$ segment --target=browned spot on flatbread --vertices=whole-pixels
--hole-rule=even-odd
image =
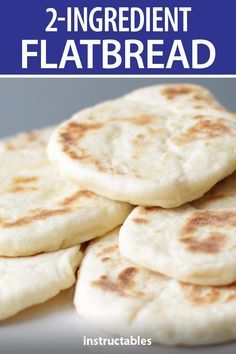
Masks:
[[[39,145],[44,146],[46,145],[46,141],[42,140],[40,135],[38,132],[34,131],[30,132],[21,134],[23,135],[16,136],[16,138],[13,138],[6,141],[4,145],[7,150],[10,151],[27,148],[29,144],[31,144],[37,141],[38,144],[39,142]]]
[[[231,131],[230,127],[226,125],[224,120],[222,119],[213,120],[207,119],[199,119],[199,116],[196,124],[188,129],[180,136],[174,138],[174,140],[178,143],[190,143],[194,140],[206,140],[213,139],[218,137],[222,137],[225,134],[227,134],[231,132]]]
[[[99,171],[123,175],[124,173],[120,166],[115,166],[107,165],[99,159],[91,155],[84,149],[78,146],[79,140],[84,137],[87,132],[94,130],[100,129],[103,125],[102,123],[82,123],[70,122],[65,130],[61,132],[60,137],[60,141],[62,145],[63,151],[73,159],[82,161],[95,165]]]
[[[140,126],[144,125],[149,124],[156,118],[154,116],[150,115],[144,115],[136,117],[131,121],[137,125],[142,125]]]
[[[204,211],[196,211],[192,213],[191,217],[187,219],[186,225],[182,228],[180,242],[184,243],[189,251],[193,252],[210,253],[217,253],[221,251],[224,247],[227,241],[227,236],[217,231],[207,233],[206,237],[201,237],[196,234],[198,230],[206,227],[217,228],[230,227],[228,226],[236,227],[236,211],[216,211],[206,210]]]
[[[102,256],[103,256],[103,257],[108,255],[114,252],[118,251],[119,248],[116,244],[115,246],[105,247],[107,248],[102,248],[102,250],[97,254],[99,257]]]
[[[172,85],[162,90],[162,95],[166,97],[166,99],[170,100],[174,99],[179,96],[191,94],[190,93],[196,92],[196,89],[192,87],[190,87],[186,85]]]
[[[39,139],[39,134],[35,132],[30,132],[25,135],[27,140],[29,141],[27,142],[33,142]]]
[[[34,176],[30,177],[26,177],[23,176],[19,177],[14,177],[11,182],[7,190],[8,193],[18,193],[23,192],[34,191],[38,190],[38,188],[32,184],[38,181],[38,177]]]
[[[193,107],[196,109],[201,109],[205,108],[205,107],[201,105],[197,105]]]
[[[60,136],[60,141],[62,145],[63,149],[64,152],[74,159],[90,159],[90,157],[84,149],[78,148],[78,143],[81,138],[83,138],[86,133],[92,130],[94,130],[98,129],[102,127],[102,123],[82,123],[70,122],[66,127],[65,129],[61,131]]]
[[[30,177],[16,177],[13,179],[13,183],[18,184],[25,184],[34,182],[38,181],[38,177],[34,176]]]
[[[236,225],[236,211],[218,211],[206,210],[204,211],[196,211],[192,213],[191,217],[187,220],[187,224],[185,225],[183,230],[184,234],[186,234],[194,232],[201,227],[208,226],[224,227],[224,226],[228,227],[229,226],[235,227]]]
[[[216,287],[204,287],[196,285],[191,285],[183,282],[179,282],[183,290],[186,297],[193,305],[198,306],[204,306],[212,304],[218,301],[219,301],[221,294],[221,290]]]
[[[179,282],[182,288],[186,297],[193,305],[198,306],[205,306],[213,304],[217,302],[227,303],[236,300],[236,285],[235,283],[227,285],[219,286],[212,286],[210,287],[197,285],[193,285],[182,282]]]
[[[91,285],[99,288],[107,292],[112,292],[116,293],[120,296],[129,297],[135,297],[140,296],[138,297],[145,295],[141,292],[136,290],[135,287],[135,283],[134,278],[138,271],[139,270],[133,267],[129,267],[122,270],[118,276],[117,279],[113,280],[109,279],[106,275],[102,275],[99,279],[91,282]]]
[[[19,227],[28,225],[33,222],[47,219],[51,217],[62,215],[70,211],[69,209],[60,209],[50,210],[44,209],[40,209],[33,212],[32,211],[28,213],[30,215],[23,217],[19,218],[14,221],[9,222],[5,221],[1,218],[0,219],[0,223],[2,227],[7,228]]]
[[[236,293],[232,293],[228,295],[225,301],[225,302],[229,302],[234,301],[236,300]]]
[[[70,122],[67,126],[65,130],[61,132],[60,137],[64,147],[72,145],[77,145],[78,141],[88,132],[92,130],[100,129],[103,125],[102,123],[82,123]]]
[[[122,293],[123,296],[123,292],[121,288],[120,290],[119,284],[114,283],[113,281],[109,280],[107,276],[103,275],[104,276],[101,276],[99,280],[93,281],[90,283],[94,286],[96,286],[100,288],[105,291],[115,292]]]
[[[227,239],[225,235],[218,233],[214,232],[216,233],[210,233],[203,239],[198,238],[194,236],[190,237],[181,238],[181,242],[184,243],[189,251],[195,253],[195,252],[202,253],[208,253],[208,254],[220,252],[223,248],[225,244]]]
[[[135,218],[131,220],[134,221],[132,222],[139,224],[144,224],[148,223],[148,220],[147,220],[143,218]]]
[[[105,257],[101,259],[102,262],[106,262],[112,259],[109,257]]]
[[[120,283],[127,287],[128,286],[130,287],[134,285],[133,277],[137,274],[138,270],[137,268],[133,267],[128,267],[121,271],[121,272],[118,276]]]
[[[90,158],[90,161],[94,163],[99,171],[107,173],[115,174],[120,175],[124,175],[125,173],[120,166],[115,166],[107,165],[103,162],[99,160],[94,158]]]
[[[33,191],[37,191],[38,189],[37,187],[33,187],[27,186],[28,187],[22,186],[10,186],[7,190],[8,193],[17,193],[26,192]]]
[[[92,197],[94,193],[84,190],[81,191],[75,192],[74,194],[69,197],[65,198],[61,203],[62,206],[66,206],[74,204],[77,201],[81,198],[88,198],[88,199]]]
[[[146,145],[147,141],[146,140],[145,135],[141,134],[138,134],[137,136],[133,138],[132,143],[134,145],[137,147],[144,147],[142,146]]]

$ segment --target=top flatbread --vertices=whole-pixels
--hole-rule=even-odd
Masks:
[[[157,342],[169,345],[183,344],[188,345],[200,345],[221,342],[236,339],[236,284],[218,287],[205,287],[183,283],[143,268],[120,256],[118,245],[118,229],[92,242],[86,251],[78,276],[78,280],[75,297],[75,303],[78,313],[98,327],[109,332],[123,336],[138,335],[145,338],[151,338],[153,342]]]
[[[220,182],[202,198],[189,204],[173,209],[164,209],[152,207],[136,207],[125,222],[120,231],[120,250],[122,255],[138,264],[147,268],[187,282],[205,285],[218,285],[229,284],[236,281],[236,237],[235,233],[236,221],[236,173]]]
[[[46,129],[25,134],[9,139],[1,145],[0,150],[0,255],[9,256],[21,256],[56,250],[74,245],[100,235],[122,223],[132,208],[127,204],[113,201],[100,197],[90,192],[82,190],[73,184],[62,179],[47,159],[46,148],[52,129]]]
[[[175,207],[201,196],[217,182],[233,172],[236,168],[236,120],[232,114],[221,106],[207,90],[198,86],[177,84],[158,86],[138,90],[119,99],[106,102],[80,112],[59,127],[53,135],[48,150],[50,159],[56,163],[65,176],[72,178],[85,188],[104,196],[117,200],[129,202],[133,204],[150,206]]]

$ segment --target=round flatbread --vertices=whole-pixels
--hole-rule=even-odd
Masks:
[[[236,285],[217,287],[204,287],[186,284],[140,267],[133,263],[121,257],[118,248],[118,229],[91,243],[87,250],[81,266],[74,300],[78,313],[98,327],[108,332],[124,336],[137,335],[146,338],[151,338],[153,342],[157,342],[168,345],[202,345],[222,342],[236,338]]]
[[[50,159],[57,164],[63,175],[71,178],[85,188],[103,196],[116,200],[125,201],[136,205],[169,207],[176,207],[200,197],[220,180],[233,172],[236,168],[236,119],[230,112],[223,108],[207,90],[198,86],[182,84],[156,86],[139,90],[116,100],[106,102],[80,112],[59,127],[53,135],[50,142],[48,151]]]
[[[35,254],[42,252],[52,251],[71,246],[102,235],[106,232],[121,224],[131,210],[131,206],[125,203],[117,202],[103,198],[80,188],[76,185],[61,178],[57,170],[48,161],[46,149],[52,129],[45,130],[28,133],[9,139],[2,144],[0,150],[0,255],[9,256],[23,256]]]
[[[190,204],[174,209],[164,209],[152,207],[136,207],[125,222],[120,231],[120,250],[123,256],[147,268],[187,282],[204,285],[218,285],[229,284],[236,281],[236,239],[235,235],[236,217],[236,172],[233,175],[220,182],[202,198]]]
[[[82,256],[78,246],[73,247],[65,250],[28,257],[12,258],[0,258],[0,321],[16,314],[22,310],[37,304],[42,303],[58,294],[62,290],[71,287],[75,282],[75,272],[81,260]]]

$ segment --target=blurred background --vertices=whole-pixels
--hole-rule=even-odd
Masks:
[[[0,79],[0,123],[1,121],[0,137],[4,137],[18,132],[46,126],[56,124],[68,118],[74,113],[82,108],[92,105],[101,101],[117,97],[135,88],[161,83],[186,82],[203,85],[211,89],[219,100],[232,111],[236,111],[236,79],[131,79],[126,79],[122,78],[112,79],[92,79],[88,78],[84,79],[51,79],[40,78],[36,79]]]

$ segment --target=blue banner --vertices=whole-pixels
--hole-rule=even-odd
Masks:
[[[51,0],[23,0],[19,1],[3,1],[1,5],[0,70],[0,75],[31,75],[35,74],[66,75],[183,75],[236,75],[235,25],[236,1],[232,0],[221,1],[199,0],[161,0],[151,1],[109,0],[105,1],[97,0],[92,3],[84,0],[69,0],[65,1]]]

